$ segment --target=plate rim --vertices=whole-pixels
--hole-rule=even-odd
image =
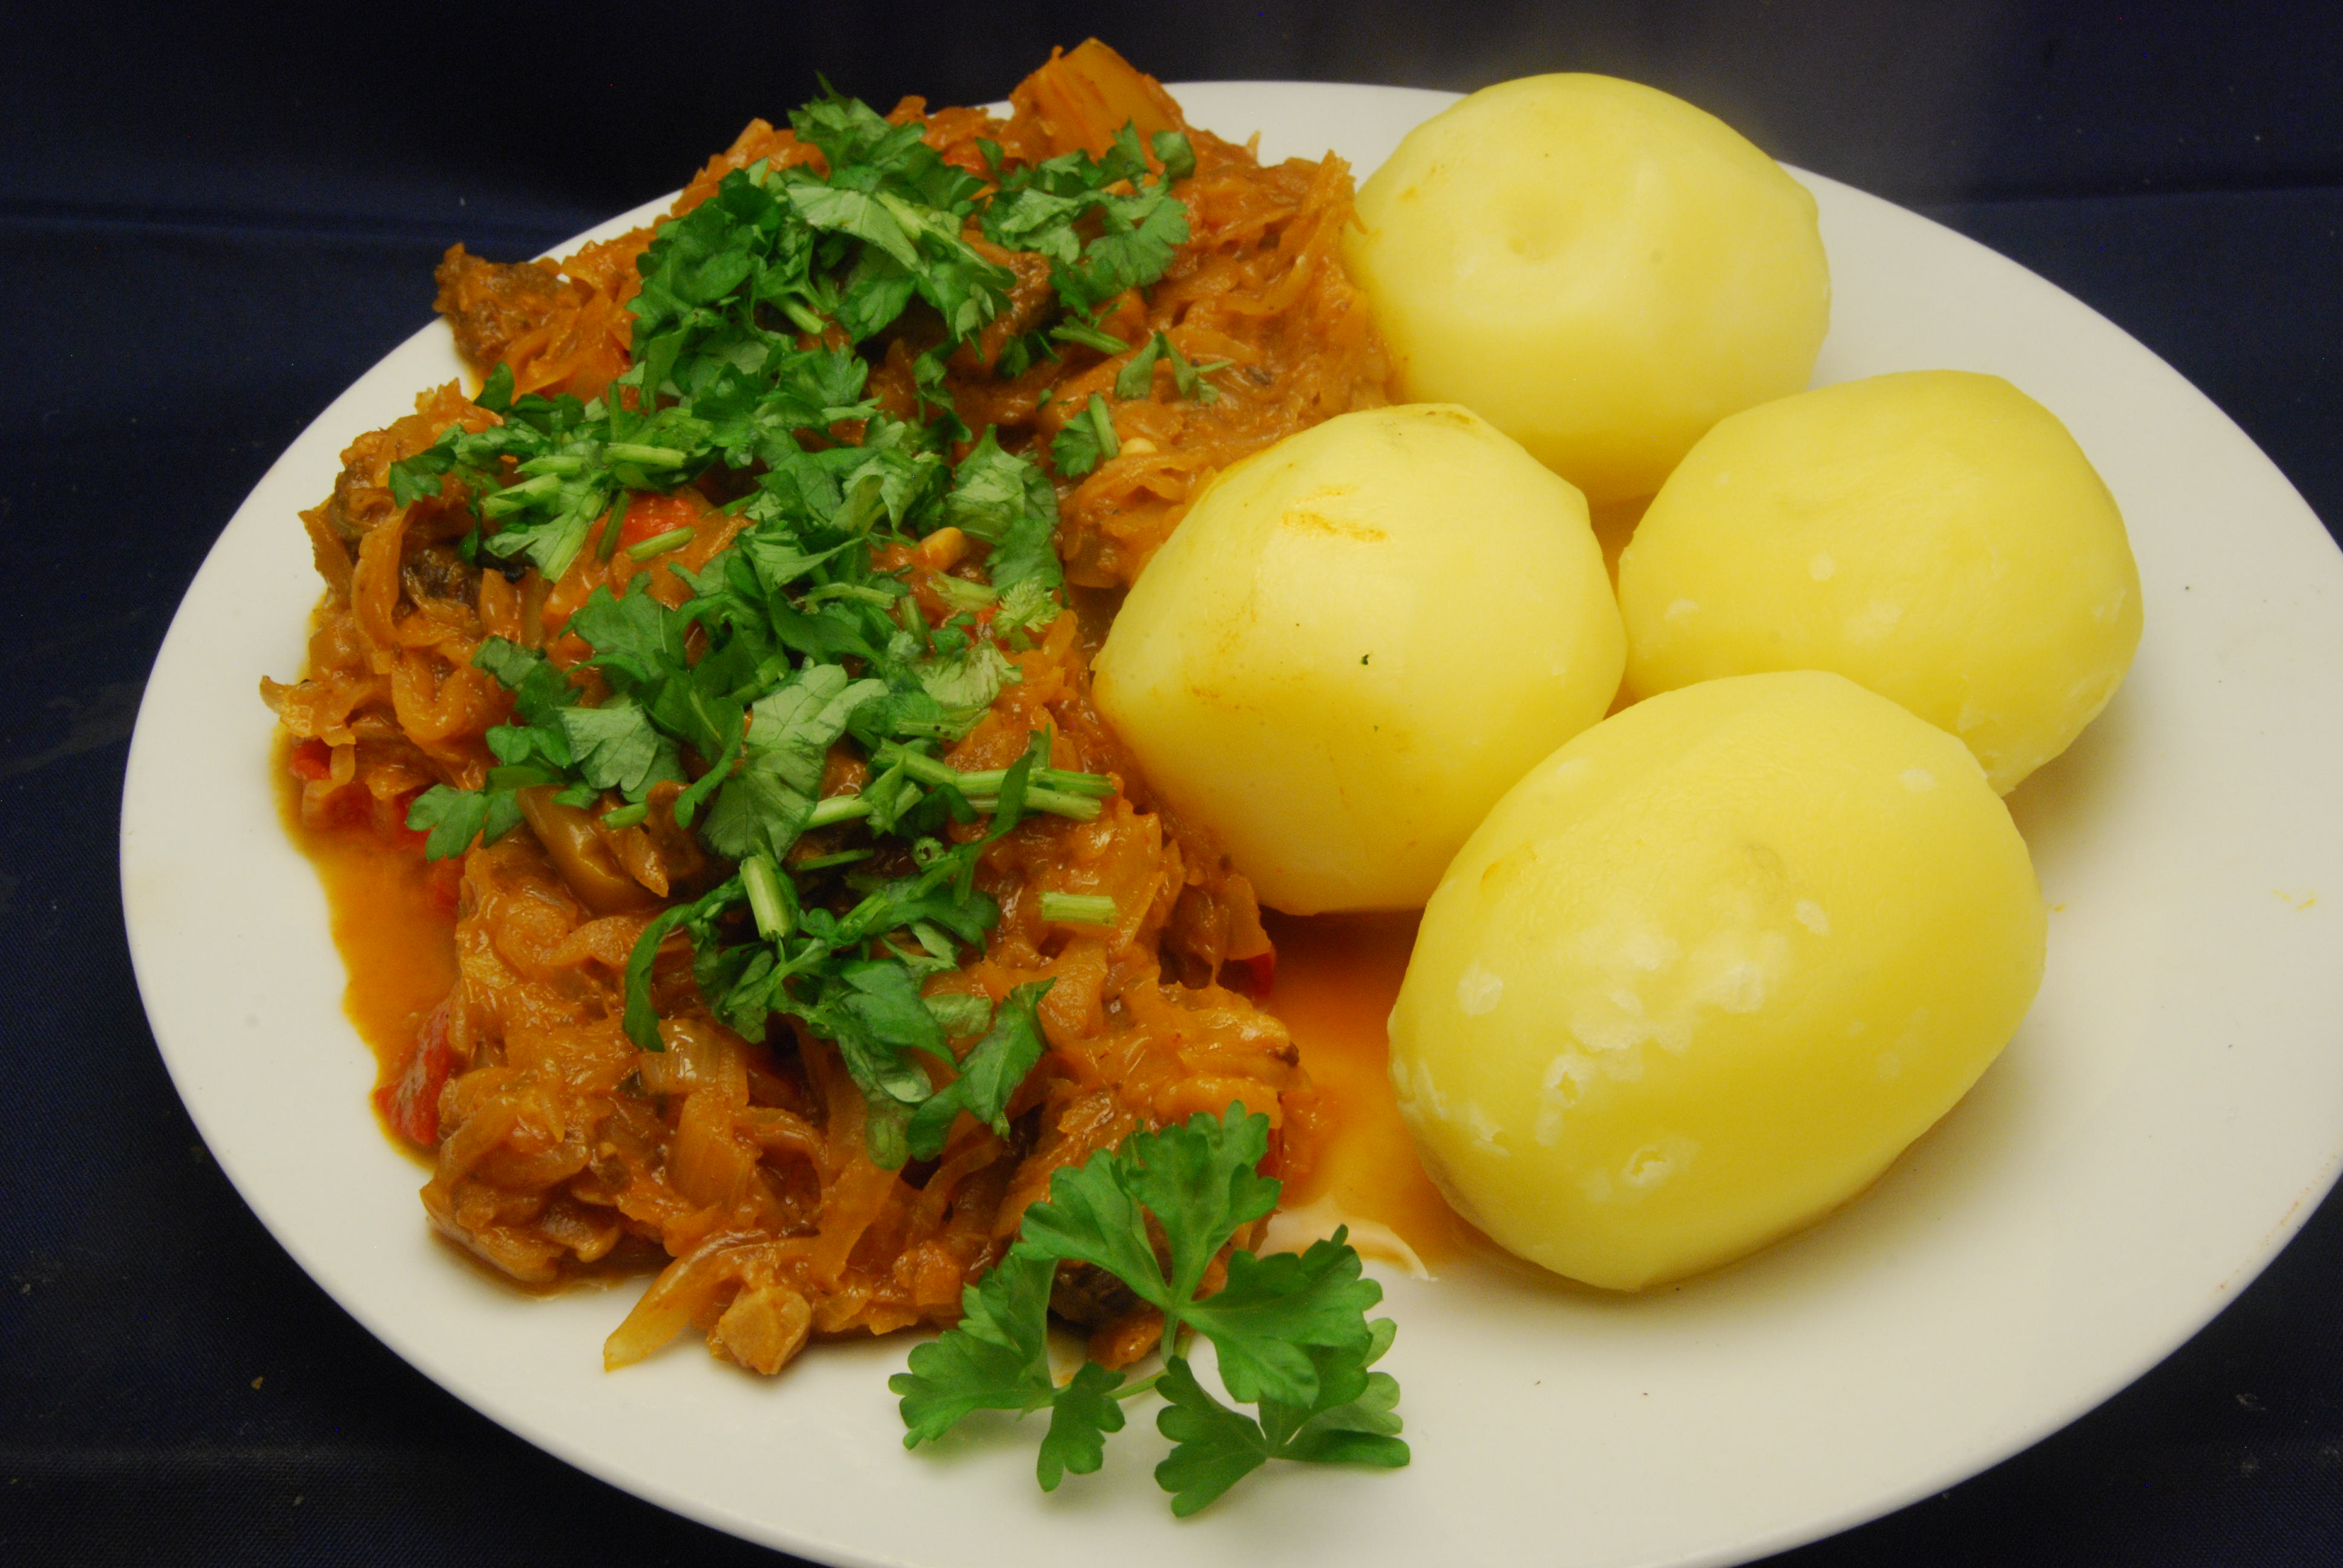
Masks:
[[[196,1060],[178,1040],[183,1020],[165,1021],[149,1000],[156,934],[138,912],[146,906],[133,880],[147,846],[136,840],[155,823],[140,819],[156,764],[149,710],[160,699],[152,680],[144,697],[125,769],[119,875],[132,963],[157,1046],[181,1100],[242,1199],[311,1279],[376,1338],[449,1392],[528,1442],[620,1489],[745,1538],[840,1563],[894,1564],[911,1560],[867,1551],[853,1543],[778,1531],[759,1519],[612,1464],[588,1444],[478,1387],[430,1345],[407,1333],[377,1304],[346,1286],[337,1267],[277,1219],[268,1189],[253,1178],[242,1151],[223,1151],[206,1088],[191,1088]],[[1733,1563],[1804,1543],[1877,1518],[2002,1462],[2096,1408],[2194,1336],[2254,1278],[2297,1233],[2343,1170],[2343,1128],[2338,1128],[2301,1196],[2205,1300],[2193,1303],[2187,1326],[2137,1364],[2109,1374],[2091,1394],[2010,1426],[1993,1452],[1913,1480],[1902,1490],[1809,1522],[1665,1560],[1684,1564]],[[446,333],[436,319],[399,344],[329,403],[276,460],[235,515],[254,507],[293,458],[315,438],[357,434],[345,409],[386,367]],[[1341,95],[1366,87],[1378,94],[1407,95],[1425,103],[1454,101],[1460,95],[1423,88],[1313,82],[1208,82],[1170,85],[1182,102],[1223,93],[1301,92]],[[156,655],[156,669],[186,654],[181,640],[194,635],[186,615],[221,557],[225,530],[188,587]],[[1894,208],[2006,267],[2014,268],[2114,332],[2130,338],[2101,313],[2005,256],[1926,216]],[[2332,550],[2333,542],[2288,479],[2212,402],[2167,365],[2163,367],[2267,467]],[[588,228],[553,254],[639,223],[666,207],[673,192]],[[1840,198],[1894,206],[1841,183],[1802,173],[1811,186],[1833,187]]]

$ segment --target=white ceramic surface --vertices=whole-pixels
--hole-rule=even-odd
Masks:
[[[2227,418],[2137,342],[2039,278],[1944,228],[1844,186],[1815,178],[1837,293],[1819,380],[1935,366],[2000,372],[2062,416],[2101,469],[2128,518],[2144,581],[2147,633],[2129,681],[2102,720],[2012,799],[2053,908],[2047,983],[2017,1040],[1968,1100],[1847,1212],[1738,1268],[1644,1299],[1606,1298],[1493,1267],[1456,1267],[1434,1283],[1385,1275],[1414,1465],[1393,1475],[1297,1467],[1252,1479],[1197,1520],[1175,1523],[1147,1473],[1163,1449],[1145,1414],[1111,1445],[1107,1470],[1046,1498],[1031,1483],[1034,1431],[974,1430],[909,1456],[885,1382],[907,1340],[820,1349],[773,1381],[737,1373],[687,1343],[616,1376],[599,1371],[598,1346],[632,1294],[589,1289],[542,1301],[501,1290],[432,1241],[415,1197],[418,1171],[379,1136],[365,1101],[372,1060],[346,1020],[320,887],[276,820],[258,677],[296,675],[317,583],[295,513],[328,491],[340,447],[458,368],[440,327],[410,339],[333,404],[276,465],[226,528],[186,598],[146,689],[126,785],[121,866],[132,952],[157,1040],[202,1133],[242,1193],[297,1260],[368,1329],[434,1379],[513,1431],[619,1486],[714,1525],[825,1562],[985,1568],[1107,1553],[1126,1568],[1408,1563],[1709,1563],[1744,1560],[1855,1523],[1973,1473],[2088,1410],[2181,1343],[2263,1266],[2329,1187],[2343,1143],[2343,965],[2336,962],[2343,838],[2328,790],[2343,759],[2343,559],[2290,487]],[[1403,89],[1214,83],[1176,89],[1195,121],[1281,156],[1340,150],[1364,174],[1447,95]]]

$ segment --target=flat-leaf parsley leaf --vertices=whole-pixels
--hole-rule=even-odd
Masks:
[[[1200,1113],[1184,1125],[1133,1135],[1117,1149],[1054,1173],[1049,1200],[1027,1209],[1021,1239],[995,1271],[965,1291],[962,1325],[910,1352],[909,1371],[891,1379],[910,1447],[937,1438],[975,1410],[1051,1411],[1036,1478],[1052,1491],[1064,1473],[1097,1470],[1106,1436],[1124,1425],[1118,1402],[1155,1389],[1169,1400],[1157,1426],[1176,1446],[1155,1472],[1177,1514],[1193,1513],[1268,1460],[1404,1466],[1396,1380],[1369,1370],[1392,1344],[1394,1324],[1365,1316],[1382,1296],[1342,1231],[1297,1255],[1226,1251],[1240,1230],[1273,1211],[1281,1183],[1256,1171],[1267,1150],[1268,1120],[1234,1104],[1220,1119]],[[1087,1263],[1107,1271],[1166,1316],[1164,1371],[1137,1384],[1089,1362],[1063,1385],[1049,1374],[1046,1337],[1049,1287],[1060,1262]],[[1192,1332],[1213,1343],[1223,1385],[1239,1403],[1257,1405],[1258,1416],[1245,1415],[1207,1392],[1182,1351]],[[1227,1281],[1221,1292],[1198,1298],[1208,1271],[1225,1251]]]

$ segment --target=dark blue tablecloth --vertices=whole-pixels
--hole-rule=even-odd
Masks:
[[[255,13],[117,4],[13,15],[0,28],[1,536],[12,546],[0,659],[15,695],[0,721],[0,1040],[15,1108],[0,1137],[0,1561],[31,1563],[749,1563],[779,1560],[605,1487],[515,1440],[413,1372],[354,1324],[288,1261],[221,1178],[163,1072],[131,985],[113,847],[126,747],[145,674],[179,597],[218,528],[277,452],[346,384],[428,317],[430,266],[451,239],[494,256],[529,253],[676,183],[752,112],[773,116],[809,93],[815,70],[882,104],[909,90],[948,103],[997,97],[1052,44],[1099,32],[1167,79],[1286,75],[1464,87],[1541,69],[1593,68],[1654,81],[1717,110],[1783,157],[1916,206],[2065,286],[2161,353],[2240,421],[2334,528],[2343,510],[2343,34],[2335,6],[2061,8],[2002,0],[1942,5],[1513,4],[1438,13],[1396,0],[1337,0],[1265,10],[1218,2],[1174,6],[732,6]],[[2259,1282],[2173,1359],[2072,1428],[1948,1493],[1781,1560],[1804,1565],[2328,1563],[2343,1560],[2343,1205],[2330,1201]]]

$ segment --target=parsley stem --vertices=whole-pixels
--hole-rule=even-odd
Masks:
[[[999,594],[988,585],[940,573],[930,578],[930,586],[953,612],[973,614],[999,603]]]
[[[740,863],[742,880],[759,936],[768,940],[777,940],[791,933],[795,925],[781,889],[779,874],[769,856],[753,853]]]
[[[841,851],[826,855],[812,857],[792,862],[791,869],[797,872],[803,873],[859,862],[874,857],[875,850],[865,849]]]
[[[649,804],[638,802],[615,808],[602,815],[598,820],[601,826],[615,830],[634,827],[646,819],[649,812]]]
[[[1055,792],[1091,797],[1101,799],[1111,798],[1117,792],[1114,781],[1107,776],[1048,769],[1043,769],[1032,776],[1032,786]]]
[[[562,526],[531,543],[543,543],[549,539],[549,548],[536,555],[544,581],[557,582],[564,576],[587,541],[595,508],[588,508],[584,513],[563,519]]]
[[[645,561],[683,547],[696,538],[696,530],[688,525],[646,539],[628,548],[627,554],[632,561]]]
[[[1091,797],[1065,793],[1053,789],[1029,785],[1024,797],[1024,810],[1041,811],[1077,820],[1091,821],[1100,816],[1100,800]],[[998,809],[998,796],[970,797],[970,804],[981,812],[990,813]]]
[[[826,330],[826,324],[821,317],[795,297],[785,297],[778,303],[783,314],[804,333],[818,338],[821,337]]]
[[[1100,811],[1096,801],[1114,796],[1115,783],[1106,776],[1046,769],[1034,772],[1025,798],[1027,809],[1043,810],[1081,820],[1093,820]],[[884,746],[874,759],[888,767],[900,767],[910,777],[928,785],[957,788],[979,810],[991,810],[1006,780],[1007,769],[961,772],[943,761],[892,744]]]
[[[869,817],[872,809],[872,802],[859,795],[843,795],[826,798],[817,803],[806,820],[803,830],[809,831],[846,821]]]
[[[900,618],[906,630],[918,638],[922,648],[930,653],[934,651],[934,637],[913,592],[902,596],[900,606]],[[940,581],[958,580],[938,577]]]
[[[533,501],[557,496],[561,488],[561,477],[552,474],[542,474],[523,480],[486,498],[480,504],[481,514],[487,518],[496,518],[524,508]]]
[[[889,766],[900,766],[911,778],[930,785],[953,787],[968,793],[997,793],[1006,770],[993,770],[987,774],[963,773],[946,763],[910,749],[890,744],[881,748],[885,755],[881,759]],[[990,789],[983,787],[986,780],[990,780]]]
[[[631,463],[641,467],[680,467],[689,461],[689,454],[676,448],[622,442],[609,442],[604,447],[606,457],[613,461]]]
[[[1115,899],[1103,895],[1085,895],[1045,891],[1041,895],[1040,908],[1042,918],[1049,921],[1081,925],[1111,926],[1117,922],[1118,911]]]
[[[809,606],[834,600],[850,600],[887,608],[894,605],[900,594],[862,584],[843,582],[817,586],[803,594],[801,603]]]
[[[596,551],[598,560],[606,562],[613,558],[634,492],[621,488],[611,509]]]
[[[1093,393],[1086,411],[1097,438],[1101,463],[1111,460],[1120,455],[1121,444],[1107,405],[1102,397]]]
[[[1050,331],[1050,337],[1060,340],[1077,342],[1109,355],[1117,355],[1129,351],[1131,345],[1106,332],[1093,324],[1070,317]]]

